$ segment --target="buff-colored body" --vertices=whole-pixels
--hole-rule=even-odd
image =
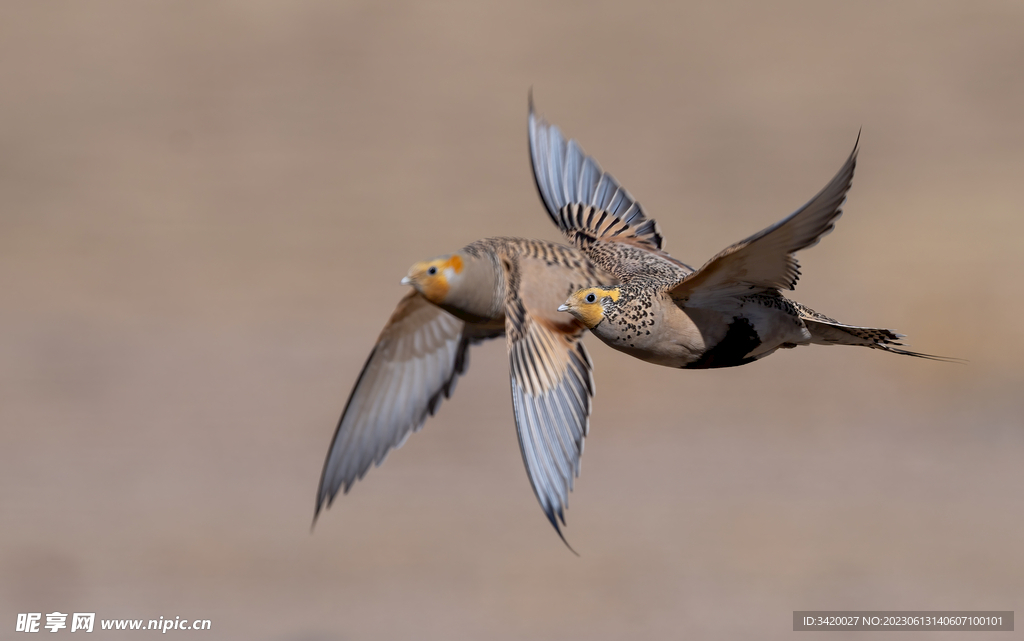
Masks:
[[[531,310],[533,319],[556,331],[571,334],[579,333],[582,327],[580,323],[557,312],[557,308],[567,294],[577,290],[592,279],[608,284],[618,282],[605,271],[596,267],[580,252],[574,248],[545,241],[511,238],[492,238],[474,242],[456,253],[414,264],[402,282],[412,286],[430,302],[468,323],[504,328],[506,310],[515,304]]]
[[[768,356],[779,348],[810,344],[814,338],[801,318],[794,303],[780,296],[755,295],[710,308],[683,306],[668,301],[662,304],[652,304],[651,297],[638,293],[627,294],[617,290],[618,302],[608,301],[589,309],[584,300],[587,293],[602,290],[586,288],[581,297],[571,296],[563,305],[562,310],[590,319],[588,328],[609,346],[651,363],[676,368],[713,368],[740,365]],[[713,350],[727,344],[731,340],[739,341],[731,352],[717,357]]]

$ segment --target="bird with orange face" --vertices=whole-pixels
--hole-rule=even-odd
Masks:
[[[648,361],[676,367],[723,367],[751,362],[784,347],[811,343],[860,345],[921,357],[898,347],[898,335],[888,330],[844,325],[781,296],[778,289],[793,286],[799,273],[793,253],[811,246],[832,229],[852,180],[857,148],[827,187],[794,215],[721,252],[698,271],[665,253],[657,223],[646,216],[638,202],[577,145],[535,114],[530,101],[529,140],[536,185],[550,217],[573,246],[516,238],[491,238],[474,242],[456,252],[412,265],[402,283],[412,286],[384,327],[356,383],[340,419],[324,465],[316,501],[316,515],[422,425],[453,392],[457,378],[466,372],[471,345],[504,335],[506,341],[515,424],[529,481],[543,510],[561,538],[569,494],[578,475],[594,390],[591,361],[580,339],[588,328],[612,347]]]

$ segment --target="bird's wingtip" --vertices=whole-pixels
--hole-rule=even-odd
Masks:
[[[556,532],[563,543],[575,556],[580,557],[580,555],[568,542],[560,528],[558,521],[561,518],[562,523],[565,524],[564,516],[560,508],[557,512],[557,519],[556,516],[556,511],[552,509],[545,509],[545,513],[549,521],[556,531]]]
[[[314,515],[311,522],[310,529],[310,534],[312,534],[315,528],[319,515],[321,511],[322,504],[322,500],[318,499]]]

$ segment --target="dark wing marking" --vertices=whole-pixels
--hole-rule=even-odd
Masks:
[[[587,234],[593,239],[620,240],[632,239],[633,243],[660,250],[662,246],[662,236],[655,220],[647,218],[640,205],[610,174],[603,172],[596,160],[586,154],[575,140],[566,141],[557,127],[550,124],[535,113],[531,93],[529,105],[529,137],[531,160],[536,186],[551,219],[570,240],[578,244],[578,234]]]
[[[594,389],[591,361],[582,343],[578,327],[570,334],[557,327],[549,327],[520,308],[520,314],[507,314],[506,331],[510,365],[511,390],[516,424],[522,454],[531,484],[543,510],[561,538],[565,542],[559,523],[565,524],[564,512],[568,504],[568,495],[580,470],[580,460],[589,424],[589,416]]]
[[[723,250],[698,270],[682,280],[670,290],[670,295],[677,301],[697,301],[777,289],[793,289],[800,275],[799,264],[794,254],[818,243],[821,238],[833,230],[835,222],[842,214],[841,208],[852,182],[858,149],[857,143],[845,164],[831,181],[810,201],[791,215],[746,239]]]
[[[325,462],[317,494],[316,516],[325,503],[329,506],[340,489],[347,493],[352,484],[363,477],[372,464],[380,465],[390,450],[401,446],[410,433],[420,429],[428,416],[433,415],[444,398],[451,397],[457,378],[468,366],[468,346],[474,342],[501,335],[500,331],[488,332],[469,325],[430,303],[416,292],[410,292],[400,302],[383,330],[358,379],[340,419]]]

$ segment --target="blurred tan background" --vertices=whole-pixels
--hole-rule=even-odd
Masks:
[[[0,7],[0,628],[10,635],[18,612],[95,611],[99,618],[209,618],[214,629],[203,638],[308,641],[363,639],[790,639],[794,609],[1024,609],[1024,298],[1024,4],[1017,2],[714,3],[256,2],[232,2],[16,2]],[[471,374],[425,428],[310,526],[319,472],[340,411],[378,332],[404,289],[397,284],[409,264],[493,234],[558,239],[535,194],[526,149],[526,96],[532,85],[540,112],[577,139],[659,219],[673,255],[694,264],[793,211],[832,178],[863,126],[861,162],[837,231],[801,257],[804,274],[794,298],[846,322],[892,327],[908,334],[913,349],[970,359],[966,366],[935,363],[854,348],[800,348],[733,371],[685,372],[643,364],[588,338],[599,392],[566,534],[581,558],[564,549],[533,498],[517,449],[502,342],[475,349]]]

